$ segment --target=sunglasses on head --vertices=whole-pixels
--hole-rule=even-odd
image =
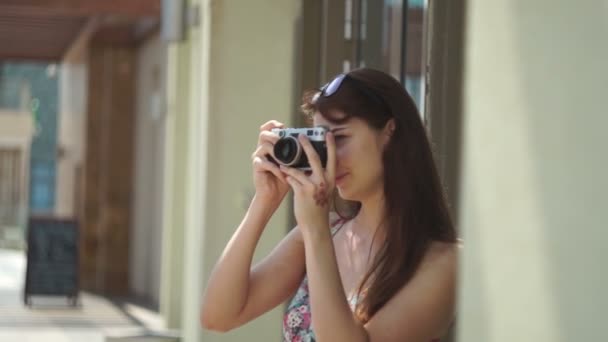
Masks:
[[[373,90],[368,87],[362,82],[352,77],[347,74],[340,74],[331,81],[321,87],[320,91],[315,94],[312,100],[313,103],[316,103],[320,97],[329,97],[336,93],[347,78],[359,91],[360,91],[375,102],[380,105],[385,109],[387,114],[390,113],[390,108],[386,102],[377,94]]]

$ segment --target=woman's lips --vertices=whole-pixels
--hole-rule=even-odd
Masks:
[[[342,174],[338,176],[337,176],[335,181],[336,185],[338,185],[343,182],[346,177],[347,175],[348,177],[348,173],[344,173]]]

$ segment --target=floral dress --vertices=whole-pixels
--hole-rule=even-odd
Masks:
[[[285,342],[315,342],[316,340],[311,324],[311,316],[309,294],[308,280],[305,275],[302,282],[295,295],[288,306],[283,318],[283,338]],[[332,224],[332,237],[342,226],[344,221],[339,220]],[[356,303],[356,298],[354,297],[349,300],[350,305],[353,310]]]
[[[316,338],[312,327],[309,293],[308,279],[305,275],[295,295],[289,304],[283,318],[283,340],[286,342],[315,342]],[[358,296],[354,295],[347,298],[352,311],[354,310],[358,300]],[[332,236],[341,228],[344,221],[339,220],[332,225]],[[430,342],[439,342],[438,338]]]

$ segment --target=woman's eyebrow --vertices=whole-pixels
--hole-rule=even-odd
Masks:
[[[338,128],[331,129],[332,134],[333,133],[337,133],[335,132],[346,129],[348,127],[336,127]]]

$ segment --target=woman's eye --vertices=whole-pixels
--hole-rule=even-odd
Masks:
[[[342,139],[346,138],[346,136],[340,135],[336,136],[333,138],[337,141],[340,140],[344,140]]]

